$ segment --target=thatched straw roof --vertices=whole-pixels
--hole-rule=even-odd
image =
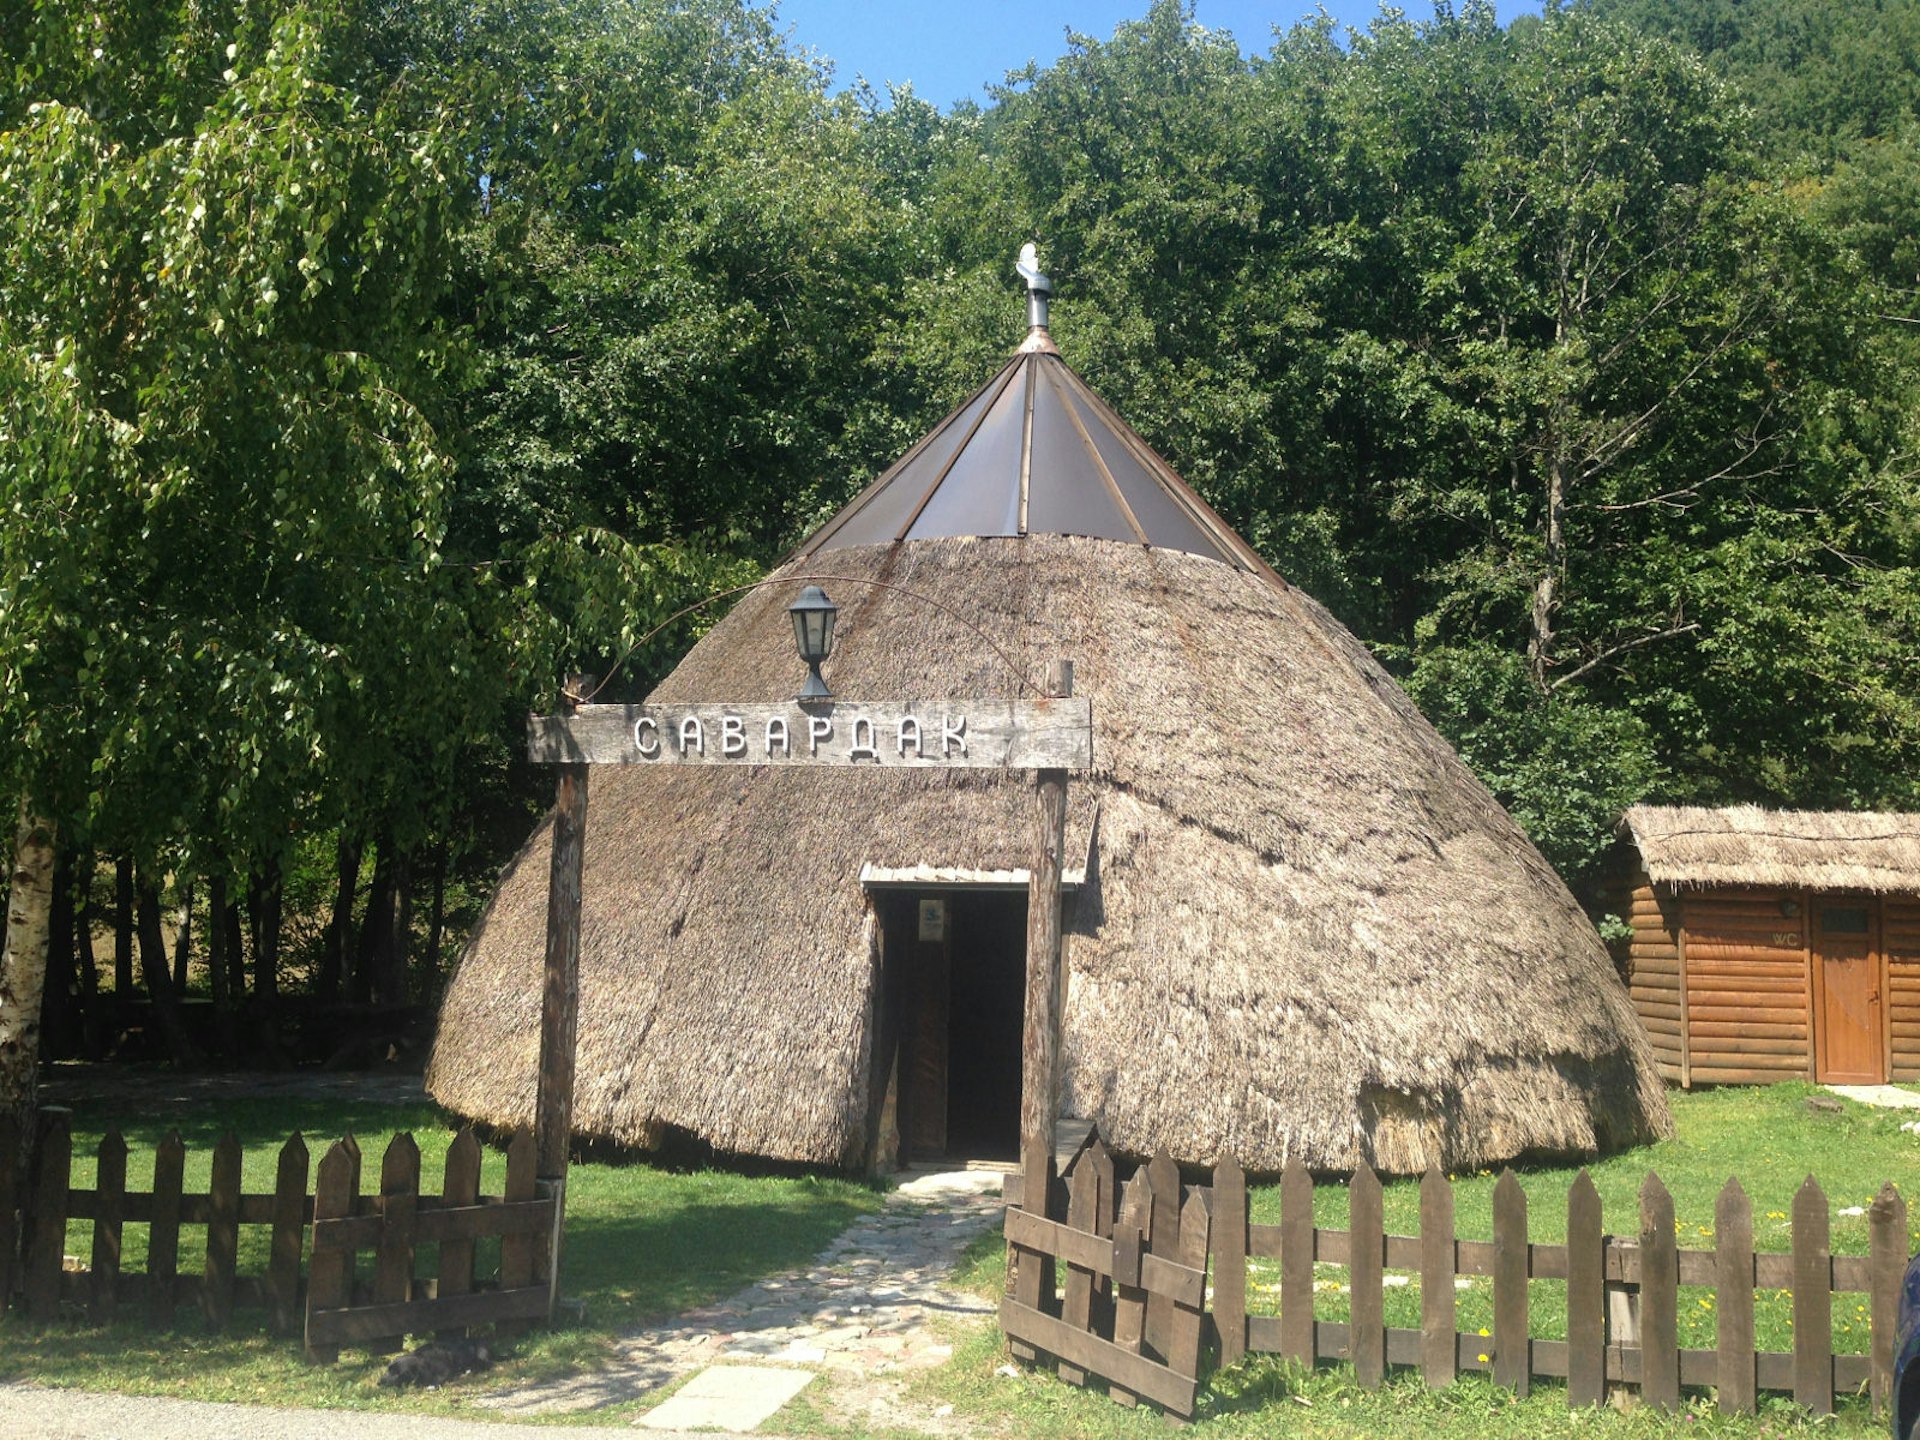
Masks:
[[[1749,886],[1878,893],[1920,893],[1920,813],[1772,811],[1757,807],[1662,807],[1641,805],[1628,810],[1623,822],[1653,881],[1679,888]]]
[[[1120,1148],[1277,1167],[1293,1154],[1326,1169],[1367,1160],[1393,1171],[1489,1164],[1526,1151],[1585,1152],[1647,1140],[1671,1124],[1642,1030],[1595,933],[1551,869],[1365,650],[1312,599],[1265,578],[1196,556],[1068,537],[930,540],[841,550],[791,568],[835,573],[843,633],[829,670],[837,694],[850,697],[1006,695],[1015,681],[978,636],[905,592],[938,596],[963,612],[1032,675],[1054,654],[1076,660],[1076,693],[1092,696],[1097,773],[1070,788],[1080,806],[1100,805],[1089,875],[1070,912],[1065,1104]],[[875,961],[872,909],[857,880],[864,865],[1019,868],[1032,841],[1031,787],[993,773],[605,768],[594,772],[587,832],[576,1124],[583,1133],[646,1144],[670,1123],[731,1150],[826,1163],[859,1163],[867,1146]],[[443,1104],[498,1124],[532,1115],[548,843],[543,829],[506,876],[447,994],[428,1084]],[[660,686],[656,700],[774,700],[795,688],[785,587],[749,595]]]

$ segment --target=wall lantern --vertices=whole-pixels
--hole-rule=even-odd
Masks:
[[[820,587],[809,585],[788,609],[792,618],[796,643],[800,657],[809,667],[809,676],[798,698],[803,701],[830,699],[831,694],[821,675],[820,666],[831,655],[837,608]]]

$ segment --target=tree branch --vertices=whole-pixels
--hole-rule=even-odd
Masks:
[[[1698,622],[1689,622],[1631,638],[1604,649],[1574,669],[1552,680],[1547,688],[1551,692],[1593,670],[1621,654],[1661,640],[1696,631],[1700,628]]]

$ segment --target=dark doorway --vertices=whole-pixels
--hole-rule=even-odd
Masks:
[[[883,906],[889,1007],[898,1024],[898,1123],[903,1152],[910,1159],[952,1158],[1017,1159],[1025,973],[1026,895],[1019,891],[949,890],[889,896]]]
[[[951,894],[954,938],[950,976],[948,1117],[950,1152],[979,1158],[1010,1159],[1018,1155],[1027,904],[1025,894],[981,891]]]

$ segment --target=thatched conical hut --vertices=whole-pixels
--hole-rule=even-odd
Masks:
[[[1006,368],[786,562],[793,583],[752,592],[689,653],[652,699],[749,702],[790,698],[800,675],[784,610],[805,577],[817,577],[843,607],[831,675],[836,695],[860,699],[1012,696],[1054,656],[1071,658],[1095,719],[1095,770],[1070,786],[1063,1112],[1091,1119],[1117,1149],[1277,1169],[1295,1155],[1317,1169],[1475,1167],[1530,1153],[1592,1153],[1668,1134],[1671,1123],[1645,1034],[1597,936],[1552,869],[1364,648],[1317,603],[1273,574],[1072,371],[1039,326]],[[575,1120],[578,1133],[647,1146],[676,1126],[728,1151],[847,1166],[958,1148],[1012,1154],[1016,1141],[1027,862],[1035,839],[1031,781],[994,772],[609,767],[596,772],[586,838]],[[543,826],[505,876],[449,987],[428,1078],[430,1093],[456,1111],[499,1124],[527,1124],[534,1108],[548,844]]]

